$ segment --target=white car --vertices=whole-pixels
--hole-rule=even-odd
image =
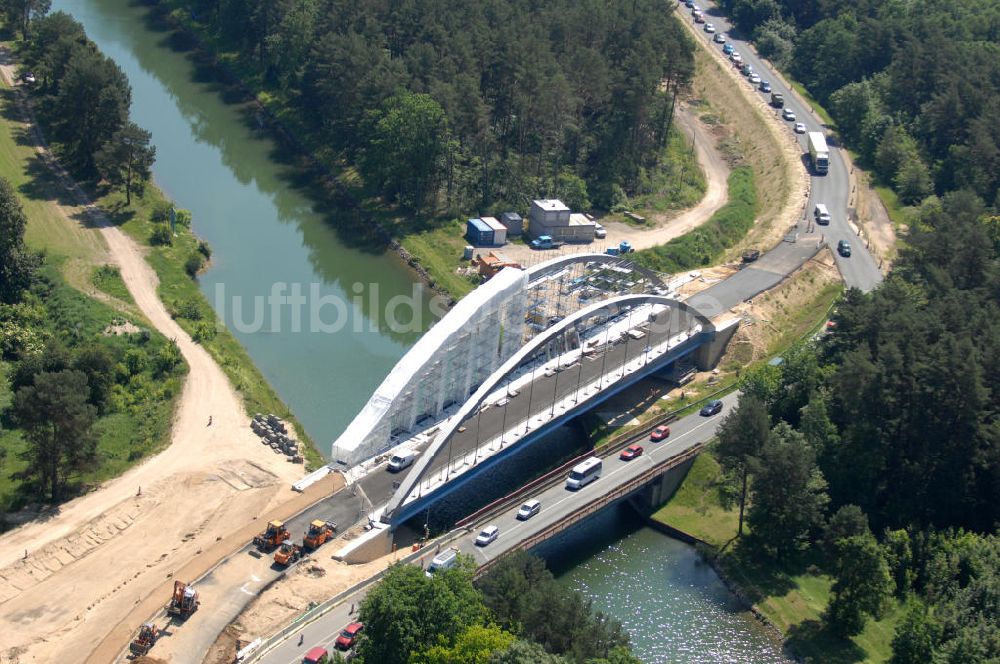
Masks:
[[[749,81],[754,84],[758,84],[762,81],[761,80],[760,76],[756,73],[752,72],[749,77]]]
[[[798,122],[797,124],[796,122],[794,129],[795,133],[799,134],[803,134],[806,133],[806,127],[804,123]]]
[[[495,525],[489,525],[481,531],[474,541],[476,546],[484,547],[495,541],[499,534],[499,528]]]
[[[713,38],[714,43],[723,44],[726,42],[726,37],[721,33],[716,32]]]
[[[712,23],[706,23],[703,28],[705,33],[712,34],[716,32],[716,30]]]
[[[599,223],[595,223],[595,238],[602,239],[606,238],[607,232],[605,228]]]
[[[524,503],[519,510],[516,516],[517,520],[527,520],[536,515],[540,510],[541,504],[539,500],[535,499],[531,499]]]
[[[787,121],[795,121],[796,117],[795,113],[791,109],[786,107],[782,112],[782,118]]]

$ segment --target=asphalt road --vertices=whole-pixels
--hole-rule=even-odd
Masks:
[[[655,346],[687,329],[692,319],[686,314],[678,315],[677,310],[668,309],[660,313],[648,327],[646,337],[637,340],[629,337],[589,356],[584,356],[582,363],[577,362],[550,375],[538,368],[529,386],[520,387],[516,393],[512,392],[508,402],[502,406],[491,406],[479,410],[464,422],[465,431],[457,431],[450,442],[451,449],[441,454],[426,472],[424,477],[432,477],[452,460],[471,454],[485,443],[498,438],[503,430],[510,431],[514,426],[532,416],[542,414],[555,403],[577,393],[581,387],[597,380],[601,373],[610,374],[627,362],[641,357],[648,347]],[[646,318],[637,315],[632,325],[633,329]],[[372,496],[376,504],[381,503]]]
[[[851,227],[847,220],[851,184],[847,166],[839,149],[818,118],[811,111],[756,53],[747,42],[741,40],[719,8],[710,2],[698,1],[708,21],[735,46],[745,62],[750,63],[761,78],[770,82],[773,91],[784,94],[785,107],[794,110],[797,122],[805,123],[807,131],[824,131],[831,149],[829,171],[824,175],[813,175],[809,166],[807,134],[796,135],[803,152],[802,164],[812,175],[812,189],[807,214],[811,215],[815,203],[826,203],[833,219],[828,226],[819,226],[815,229],[833,249],[837,264],[847,286],[869,291],[883,280],[877,264]],[[807,236],[800,235],[799,243],[783,243],[760,259],[757,263],[692,299],[707,303],[710,297],[726,309],[776,284],[774,277],[787,275],[795,260],[806,260],[793,244],[803,244]],[[702,24],[694,24],[695,30],[710,49],[721,50],[723,45],[711,41],[713,36],[704,32]],[[853,256],[846,258],[839,255],[835,250],[840,239],[850,241]],[[676,8],[682,21],[694,22],[689,10],[679,1]],[[795,122],[784,122],[792,133]],[[781,110],[771,108],[779,118]],[[757,91],[769,100],[770,96]],[[745,85],[751,85],[744,77]]]
[[[694,413],[671,424],[671,435],[665,442],[651,443],[645,436],[637,441],[643,443],[644,455],[633,461],[621,461],[616,454],[604,459],[602,475],[599,479],[578,491],[568,491],[564,485],[564,478],[560,478],[548,487],[539,488],[538,493],[524,499],[537,498],[542,504],[541,511],[528,521],[519,521],[514,518],[522,500],[512,505],[504,512],[470,528],[470,532],[450,544],[482,564],[501,555],[521,541],[545,529],[586,505],[597,500],[648,469],[654,464],[712,438],[723,416],[736,403],[737,395],[733,394],[723,398],[725,405],[722,413],[707,418]],[[323,617],[295,632],[258,661],[268,664],[297,664],[309,649],[318,645],[332,650],[332,644],[340,630],[352,621],[351,607],[359,607],[368,590],[362,590],[346,598]],[[497,525],[500,530],[498,539],[484,548],[473,544],[476,535],[485,525]],[[438,550],[430,548],[417,564],[426,567]]]

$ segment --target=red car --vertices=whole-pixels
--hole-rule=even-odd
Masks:
[[[355,645],[358,637],[364,628],[363,622],[354,622],[345,627],[335,641],[335,646],[339,649],[344,650],[348,650]]]
[[[329,653],[323,648],[318,646],[309,650],[303,660],[303,664],[328,664],[329,660]]]
[[[642,455],[644,450],[642,446],[634,443],[623,450],[620,455],[620,459],[628,461],[636,458]]]
[[[670,436],[670,431],[669,427],[665,425],[662,425],[655,428],[650,436],[650,440],[656,442],[661,441],[665,439]]]

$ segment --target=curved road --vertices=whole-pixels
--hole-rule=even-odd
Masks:
[[[835,258],[846,285],[868,291],[874,288],[882,279],[877,263],[848,222],[848,207],[852,186],[848,168],[839,148],[835,147],[836,142],[810,108],[756,52],[748,42],[741,40],[719,8],[712,3],[700,1],[706,20],[714,25],[717,32],[726,36],[747,63],[751,64],[761,78],[770,82],[773,91],[783,93],[786,107],[794,111],[798,122],[805,123],[807,131],[823,131],[831,148],[829,172],[825,175],[811,177],[811,194],[807,211],[808,216],[816,203],[826,203],[833,219],[828,226],[818,227],[816,231],[822,233],[826,242],[834,249],[840,240],[849,240],[852,248],[852,256],[846,259],[834,251]],[[677,2],[678,17],[688,24],[702,44],[710,50],[721,51],[723,45],[712,41],[713,36],[704,32],[703,24],[694,23],[691,11],[681,2]],[[803,152],[803,168],[809,168],[807,134],[796,135]],[[752,85],[729,64],[735,76],[743,80],[743,85]],[[781,121],[793,132],[794,122]],[[772,109],[773,113],[780,118],[780,109]],[[736,274],[730,281],[740,279]]]
[[[800,223],[798,241],[781,242],[754,264],[692,298],[690,302],[709,315],[725,310],[777,284],[814,255],[820,243],[825,242],[834,248],[840,240],[849,240],[854,254],[848,259],[833,252],[846,285],[868,292],[883,280],[876,262],[848,222],[848,205],[851,192],[851,179],[844,159],[832,138],[827,134],[831,148],[829,172],[823,176],[811,176],[811,194],[807,211],[810,216],[815,203],[826,203],[833,219],[828,226],[808,226]],[[322,618],[289,636],[302,635],[304,642],[300,647],[295,638],[288,638],[263,657],[261,661],[277,664],[297,663],[308,648],[318,644],[329,646],[341,627],[350,620],[349,609],[363,598],[366,590],[360,590]],[[805,124],[808,131],[827,131],[809,108],[798,96],[745,41],[732,37],[731,25],[714,5],[701,2],[707,18],[736,48],[762,78],[770,82],[773,90],[783,94],[788,108],[794,111],[798,121]],[[576,501],[558,485],[544,490],[538,496],[549,509],[527,523],[512,521],[515,508],[493,519],[508,538],[514,532],[523,537],[561,517]],[[646,450],[658,456],[677,453],[698,441],[706,441],[713,436],[719,417],[704,420],[695,416],[690,416],[672,425],[676,435],[669,443]],[[712,41],[712,36],[704,32],[702,24],[694,24],[689,10],[678,2],[679,17],[688,24],[703,46],[711,50],[721,51],[722,45]],[[459,544],[460,549],[474,552],[478,561],[482,562],[505,549],[499,541],[487,549],[478,550],[470,546],[471,538],[465,537]],[[614,457],[605,461],[607,475],[616,472],[631,472],[649,460],[643,460],[626,470]],[[796,137],[803,151],[802,168],[809,168],[806,138],[804,134]],[[751,84],[736,71],[731,70],[742,86]],[[725,398],[727,409],[735,403],[736,395]],[[792,131],[794,123],[780,120]],[[388,487],[380,487],[376,494],[384,493]],[[780,110],[772,110],[780,119]],[[428,551],[426,563],[433,554]]]

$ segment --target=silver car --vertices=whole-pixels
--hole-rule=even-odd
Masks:
[[[495,525],[489,525],[481,531],[474,541],[476,546],[484,547],[495,541],[499,534],[499,528]]]

